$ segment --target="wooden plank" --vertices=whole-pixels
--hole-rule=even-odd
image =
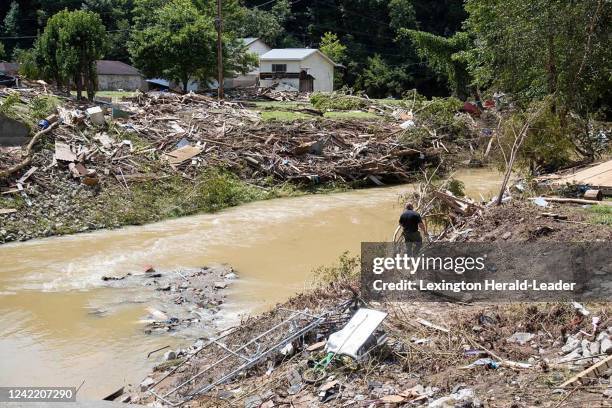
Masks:
[[[546,201],[553,202],[563,202],[580,204],[595,205],[601,205],[612,206],[612,202],[602,201],[597,201],[582,199],[574,198],[552,197],[542,196]],[[530,198],[530,200],[534,200],[534,198]]]
[[[55,160],[66,161],[71,162],[76,161],[77,157],[75,153],[71,151],[70,147],[68,144],[57,141],[55,143]]]
[[[559,386],[562,388],[575,382],[579,380],[590,378],[595,378],[601,376],[602,373],[612,366],[612,355],[611,355],[579,373]]]
[[[200,147],[196,146],[185,146],[175,150],[164,155],[165,159],[172,165],[177,165],[181,163],[194,157],[202,152],[204,150]]]
[[[574,172],[568,174],[550,175],[542,178],[542,180],[550,180],[550,184],[556,186],[563,186],[567,184],[574,185],[588,185],[602,189],[608,190],[612,189],[612,160],[607,161],[587,168],[579,169]]]
[[[17,183],[22,184],[39,168],[35,166],[33,166],[24,174],[22,176],[17,182]]]

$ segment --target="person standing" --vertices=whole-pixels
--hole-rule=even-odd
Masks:
[[[420,214],[414,210],[412,203],[407,203],[404,210],[401,215],[399,221],[400,226],[403,228],[403,234],[407,248],[414,246],[418,250],[423,240],[419,229],[422,230],[426,237],[428,237],[427,227]]]

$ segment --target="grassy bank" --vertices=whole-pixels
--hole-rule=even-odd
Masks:
[[[52,191],[33,191],[29,196],[33,206],[28,205],[25,199],[18,195],[0,197],[0,208],[16,209],[16,213],[0,215],[0,244],[15,241],[22,241],[34,238],[69,234],[107,228],[115,228],[131,225],[141,225],[162,220],[202,213],[212,213],[231,207],[255,201],[320,193],[328,193],[348,190],[355,186],[337,183],[330,183],[313,186],[286,184],[279,184],[269,187],[256,186],[239,179],[236,175],[220,169],[205,170],[191,181],[179,175],[166,176],[137,183],[130,183],[129,187],[113,184],[100,189],[91,189],[67,180],[55,183]]]

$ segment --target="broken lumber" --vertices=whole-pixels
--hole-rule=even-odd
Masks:
[[[581,199],[575,198],[550,197],[542,197],[546,200],[550,202],[572,203],[581,204],[589,204],[591,205],[595,204],[592,200]],[[603,202],[596,203],[596,204],[612,206],[612,202],[608,202],[602,201]]]
[[[27,157],[19,163],[7,169],[0,172],[0,179],[6,178],[12,174],[20,170],[29,165],[32,159],[32,151],[33,147],[38,141],[41,137],[48,133],[52,130],[57,127],[60,122],[55,122],[45,129],[40,131],[34,135],[26,147],[26,151],[22,153]]]
[[[562,388],[574,383],[574,382],[585,379],[599,377],[605,371],[612,366],[612,355],[598,362],[574,376],[569,379],[559,386]]]

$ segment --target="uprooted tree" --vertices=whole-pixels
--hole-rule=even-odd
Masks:
[[[75,86],[77,93],[77,98],[81,100],[83,90],[87,91],[88,99],[93,100],[97,87],[96,61],[101,59],[107,49],[107,39],[106,30],[98,14],[84,10],[71,11],[63,10],[50,18],[44,31],[37,40],[35,46],[36,59],[39,67],[45,77],[53,79],[59,87],[65,86],[68,92],[71,88],[71,82]]]

